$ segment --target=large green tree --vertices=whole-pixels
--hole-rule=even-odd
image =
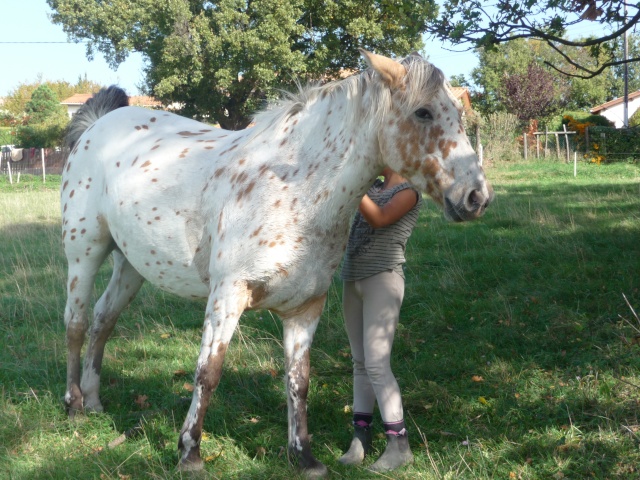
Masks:
[[[46,0],[53,10],[52,21],[61,25],[73,41],[86,41],[88,57],[100,51],[112,66],[118,66],[132,51],[141,52],[146,60],[146,87],[149,92],[167,104],[181,105],[183,114],[220,123],[224,128],[237,129],[247,126],[253,112],[280,88],[291,88],[296,78],[315,79],[336,77],[342,69],[356,69],[360,64],[357,46],[385,54],[405,55],[422,47],[422,32],[427,21],[434,17],[437,9],[433,0],[250,0]]]

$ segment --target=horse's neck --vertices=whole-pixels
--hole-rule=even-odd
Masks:
[[[329,192],[322,210],[333,211],[341,208],[351,213],[381,169],[379,148],[374,128],[362,112],[352,112],[350,103],[356,100],[346,98],[346,92],[337,92],[332,96],[328,95],[324,98],[320,98],[304,112],[300,116],[300,120],[296,126],[299,130],[296,136],[302,143],[300,152],[308,164],[317,166],[318,173],[312,177],[308,188],[318,194]]]

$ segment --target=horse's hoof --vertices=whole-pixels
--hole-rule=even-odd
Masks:
[[[178,470],[182,472],[199,472],[204,470],[204,462],[199,457],[197,460],[181,461],[178,465]]]
[[[101,413],[105,410],[100,402],[96,403],[98,404],[85,404],[84,408],[85,412],[90,413]]]
[[[310,466],[305,467],[301,472],[305,478],[312,480],[315,479],[319,479],[324,478],[328,476],[328,470],[326,466],[320,462],[316,460],[314,464]]]

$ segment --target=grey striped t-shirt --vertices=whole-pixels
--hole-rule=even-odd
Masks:
[[[363,279],[384,271],[394,270],[404,278],[402,266],[405,262],[405,249],[407,241],[417,222],[419,211],[422,204],[422,199],[420,193],[416,191],[418,198],[416,205],[399,220],[395,223],[381,228],[375,229],[369,225],[359,211],[356,214],[351,227],[349,239],[343,263],[341,274],[342,280],[353,281]],[[379,178],[372,186],[367,193],[373,202],[382,208],[396,193],[409,188],[414,189],[407,181],[390,189],[382,190],[383,183]]]

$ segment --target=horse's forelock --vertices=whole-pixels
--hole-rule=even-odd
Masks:
[[[437,95],[438,91],[447,85],[443,72],[429,62],[416,55],[410,55],[402,61],[403,65],[407,68],[406,88],[401,98],[401,107],[403,111],[412,112],[423,106]]]

